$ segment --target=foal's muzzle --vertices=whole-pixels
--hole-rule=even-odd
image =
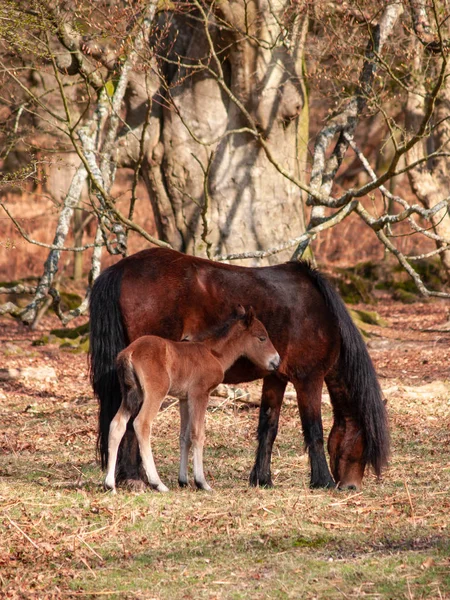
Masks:
[[[281,361],[279,354],[277,354],[270,362],[269,364],[270,370],[274,371],[278,369],[280,365]]]

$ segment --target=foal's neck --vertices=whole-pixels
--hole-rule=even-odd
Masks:
[[[243,356],[242,346],[237,339],[232,335],[218,340],[205,340],[204,343],[220,363],[225,372],[239,357]]]

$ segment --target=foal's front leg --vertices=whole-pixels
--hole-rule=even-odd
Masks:
[[[129,412],[121,405],[118,411],[110,424],[108,443],[108,457],[107,472],[104,483],[105,488],[112,489],[115,493],[115,472],[118,450],[120,443],[125,433],[127,424],[131,416]]]
[[[189,419],[189,414],[188,403],[186,399],[179,399],[180,421],[180,464],[178,480],[180,487],[187,487],[188,483],[188,462],[189,452],[191,445],[191,441]]]
[[[193,449],[193,462],[194,480],[197,488],[207,491],[212,491],[205,478],[203,468],[203,449],[205,438],[205,419],[206,411],[209,399],[209,393],[203,393],[199,394],[194,394],[188,399],[190,439]]]

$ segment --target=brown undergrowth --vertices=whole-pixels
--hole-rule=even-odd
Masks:
[[[309,490],[308,463],[303,451],[297,410],[292,391],[286,396],[273,458],[274,489],[250,489],[246,481],[253,462],[258,411],[252,404],[220,398],[213,401],[207,415],[206,473],[215,490],[210,494],[177,488],[178,413],[176,404],[167,401],[154,429],[154,455],[162,479],[172,490],[167,494],[138,494],[122,489],[116,496],[103,492],[101,474],[94,457],[97,410],[88,381],[85,355],[59,349],[56,345],[31,346],[43,331],[32,333],[8,317],[0,320],[0,368],[54,368],[56,376],[40,381],[29,378],[1,382],[0,477],[0,596],[6,598],[235,598],[450,598],[450,550],[449,535],[450,441],[449,332],[439,330],[447,319],[445,302],[402,304],[385,300],[376,309],[390,324],[386,327],[372,327],[369,345],[388,404],[393,441],[392,462],[381,483],[368,473],[361,493]],[[329,431],[332,416],[327,394],[323,394],[324,427]],[[258,385],[247,386],[253,399],[257,397]],[[44,320],[43,330],[55,326],[50,317]]]

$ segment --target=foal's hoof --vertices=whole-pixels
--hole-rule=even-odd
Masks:
[[[199,482],[195,481],[196,487],[200,490],[206,491],[207,492],[211,492],[212,490],[208,483],[204,482]]]
[[[110,491],[113,493],[115,493],[116,492],[115,487],[115,480],[107,477],[104,481],[104,482],[103,486],[106,491]]]
[[[169,488],[162,483],[160,483],[155,486],[155,490],[161,493],[165,493],[169,492]]]

